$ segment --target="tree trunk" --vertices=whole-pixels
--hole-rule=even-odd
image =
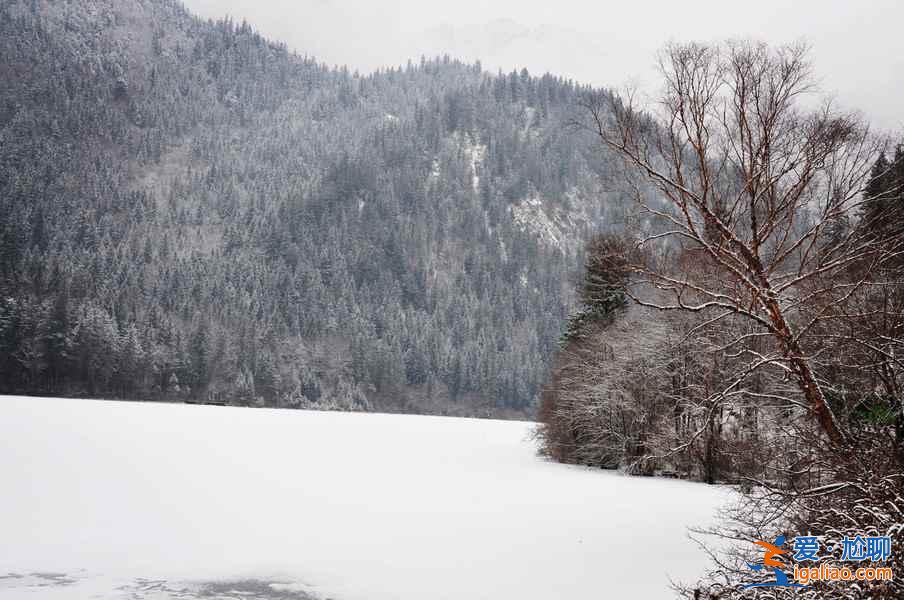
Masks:
[[[771,320],[777,331],[778,338],[797,381],[798,385],[806,400],[811,412],[825,433],[834,444],[840,445],[846,442],[845,437],[840,429],[808,362],[785,319],[778,302],[771,297],[766,303],[766,307],[770,314]]]

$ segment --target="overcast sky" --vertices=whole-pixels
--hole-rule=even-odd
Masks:
[[[656,77],[653,68],[656,50],[668,41],[711,40],[744,37],[779,43],[805,39],[812,45],[814,65],[825,92],[834,94],[845,107],[862,109],[880,128],[904,129],[904,3],[894,0],[760,0],[741,2],[726,0],[622,0],[618,2],[583,0],[534,1],[530,0],[183,0],[190,9],[202,16],[244,18],[266,35],[286,42],[292,48],[331,64],[344,64],[366,72],[381,66],[403,64],[407,59],[446,52],[468,60],[480,59],[489,70],[527,67],[534,74],[549,71],[584,82],[616,88],[631,84],[655,93]]]

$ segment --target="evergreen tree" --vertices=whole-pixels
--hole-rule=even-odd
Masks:
[[[589,324],[611,321],[627,304],[625,285],[629,276],[628,263],[631,246],[627,239],[614,235],[597,235],[588,242],[585,253],[586,258],[583,278],[578,291],[582,306],[568,321],[560,343],[564,345],[575,339],[580,339]]]
[[[863,218],[864,224],[882,238],[889,239],[904,234],[904,148],[900,145],[896,148],[894,159],[889,163],[884,153],[880,155],[872,167],[870,178],[864,191]]]

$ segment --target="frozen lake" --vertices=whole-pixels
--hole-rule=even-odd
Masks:
[[[574,600],[622,597],[645,599],[671,598],[669,579],[696,579],[706,565],[706,556],[687,537],[686,526],[708,524],[728,492],[703,484],[620,476],[614,473],[555,464],[536,456],[531,423],[396,415],[317,412],[0,396],[0,598],[82,599],[223,598],[373,600],[487,599],[498,600]]]

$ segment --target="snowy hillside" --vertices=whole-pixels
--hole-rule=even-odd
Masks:
[[[530,423],[412,416],[337,413],[11,397],[0,397],[0,533],[0,598],[333,598],[337,600],[518,599],[669,598],[668,579],[698,576],[706,558],[686,537],[685,525],[707,523],[726,494],[716,488],[682,482],[634,478],[546,462],[535,455]]]

